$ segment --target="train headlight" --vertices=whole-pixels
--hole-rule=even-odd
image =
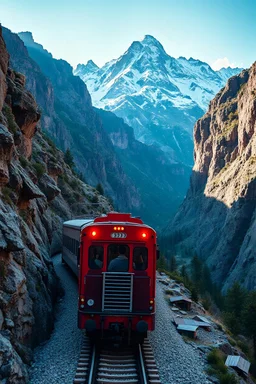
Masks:
[[[89,299],[87,302],[88,306],[93,306],[94,304],[94,300],[93,299]]]

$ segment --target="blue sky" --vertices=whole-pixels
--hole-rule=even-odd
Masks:
[[[135,40],[142,40],[145,34],[150,34],[157,38],[163,45],[168,54],[175,57],[183,56],[196,58],[207,62],[216,68],[226,65],[249,67],[256,59],[256,0],[111,0],[49,0],[40,1],[34,0],[0,0],[0,22],[14,32],[32,31],[35,41],[40,43],[57,58],[62,58],[68,61],[71,65],[75,66],[79,63],[86,63],[90,58],[99,66],[112,59],[119,57],[129,46]]]

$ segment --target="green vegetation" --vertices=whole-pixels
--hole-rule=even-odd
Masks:
[[[2,190],[2,195],[3,201],[10,205],[13,203],[11,198],[12,190],[12,189],[6,186],[3,186],[1,192]]]
[[[38,179],[40,179],[42,176],[46,171],[45,166],[40,163],[35,163],[34,162],[33,167],[36,173]]]
[[[22,167],[25,168],[29,165],[29,161],[23,156],[19,156],[21,157],[19,159]]]
[[[103,187],[99,182],[96,187],[96,189],[99,193],[100,195],[104,195],[104,191]]]
[[[5,116],[6,117],[9,131],[14,134],[17,132],[18,128],[17,123],[16,125],[14,114],[13,116],[12,109],[6,104],[5,104],[2,111]]]
[[[223,353],[218,349],[214,349],[208,354],[207,359],[208,363],[210,366],[209,370],[208,368],[208,373],[215,376],[219,379],[220,383],[221,384],[237,384],[238,382],[235,375],[231,373],[228,372],[228,368],[225,364],[225,354]]]
[[[68,148],[65,153],[64,156],[64,160],[67,165],[69,165],[69,167],[73,170],[75,167],[74,159],[72,154],[69,148]]]
[[[175,255],[173,255],[170,260],[170,271],[173,272],[177,271],[177,263]]]

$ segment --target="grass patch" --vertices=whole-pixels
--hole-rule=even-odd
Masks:
[[[207,371],[208,374],[214,376],[218,378],[220,382],[220,384],[238,384],[238,382],[235,374],[231,373],[228,372],[228,368],[225,364],[225,360],[226,358],[225,354],[218,349],[214,349],[208,354],[207,359],[208,363],[210,366]]]
[[[233,338],[229,337],[228,336],[228,341],[232,346],[236,346],[237,344],[235,340]]]

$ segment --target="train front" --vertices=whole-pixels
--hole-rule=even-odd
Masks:
[[[148,331],[154,330],[155,324],[155,289],[156,267],[156,234],[154,230],[146,225],[138,218],[132,218],[129,214],[111,213],[106,216],[95,219],[94,222],[84,228],[81,234],[79,287],[79,307],[78,320],[79,328],[85,329],[90,337],[97,339],[123,339],[127,338],[136,342],[142,342]]]

